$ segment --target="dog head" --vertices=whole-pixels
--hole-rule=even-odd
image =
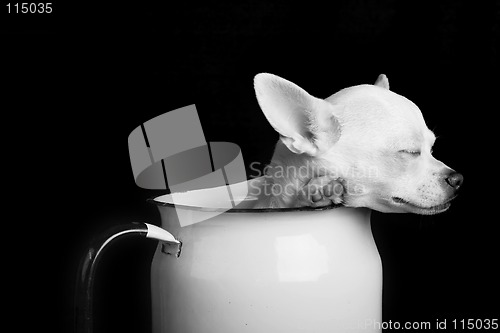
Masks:
[[[312,96],[295,84],[272,74],[262,73],[255,77],[255,89],[259,104],[269,122],[280,135],[280,139],[290,152],[305,157],[300,161],[310,161],[320,173],[329,174],[342,180],[345,192],[343,198],[345,205],[352,207],[366,207],[383,212],[409,212],[421,214],[435,214],[448,209],[463,180],[462,176],[432,156],[432,147],[436,138],[428,128],[418,107],[408,99],[389,90],[389,84],[386,75],[380,75],[374,85],[360,85],[344,89],[325,99],[320,99]]]

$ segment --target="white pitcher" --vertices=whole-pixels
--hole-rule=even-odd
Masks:
[[[153,333],[228,333],[251,332],[261,333],[296,332],[312,333],[351,332],[380,332],[382,309],[382,269],[380,257],[372,235],[370,223],[370,210],[341,207],[271,209],[253,209],[252,193],[242,199],[235,209],[226,210],[227,202],[220,202],[221,188],[204,189],[166,195],[153,199],[161,214],[161,228],[147,223],[118,226],[95,241],[82,261],[77,283],[77,332],[92,333],[92,288],[96,264],[104,248],[121,236],[140,235],[160,240],[151,267]],[[204,198],[204,206],[199,206],[200,198]],[[188,219],[198,222],[186,225]]]

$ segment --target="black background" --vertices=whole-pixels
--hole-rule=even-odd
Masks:
[[[16,281],[14,299],[7,304],[20,315],[19,329],[33,324],[37,329],[66,332],[72,329],[74,285],[78,263],[90,239],[112,225],[132,221],[147,221],[159,225],[157,209],[144,201],[155,193],[135,187],[128,155],[127,136],[139,124],[165,112],[196,103],[207,141],[229,141],[240,145],[246,163],[268,163],[277,136],[260,111],[253,93],[253,75],[268,71],[291,80],[318,97],[327,97],[343,87],[374,81],[379,73],[388,75],[392,90],[409,98],[420,107],[428,125],[438,136],[434,156],[465,175],[465,181],[460,195],[447,213],[430,217],[372,213],[373,230],[384,266],[383,321],[424,321],[499,318],[498,221],[495,210],[497,180],[500,4],[493,1],[355,1],[294,4],[287,1],[252,2],[163,4],[152,1],[109,3],[53,2],[51,14],[9,14],[2,2],[1,58],[2,166],[5,183],[4,275]],[[103,332],[150,332],[149,265],[156,243],[130,240],[114,245],[103,259],[96,287],[96,328]]]

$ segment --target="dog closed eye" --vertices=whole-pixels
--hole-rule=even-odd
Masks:
[[[405,149],[397,151],[400,153],[409,155],[413,157],[417,157],[421,155],[421,151],[419,150]]]

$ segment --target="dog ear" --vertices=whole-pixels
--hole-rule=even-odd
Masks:
[[[389,82],[387,76],[383,74],[380,74],[377,79],[374,85],[384,88],[388,90],[389,90]]]
[[[314,156],[324,151],[339,140],[340,134],[340,125],[334,114],[335,107],[329,102],[312,96],[294,83],[274,75],[266,73],[262,73],[255,76],[254,83],[256,95],[260,106],[268,121],[279,134],[282,142],[293,152],[298,154],[305,153]]]

